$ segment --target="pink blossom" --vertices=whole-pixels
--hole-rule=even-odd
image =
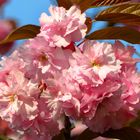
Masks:
[[[38,108],[39,112],[38,115],[32,123],[30,127],[30,128],[25,131],[25,134],[22,140],[31,140],[29,139],[34,140],[51,140],[53,136],[57,135],[59,133],[59,129],[57,120],[54,120],[51,116],[51,110],[50,112],[48,107],[47,109],[47,104],[45,102],[44,98],[41,97],[39,100],[38,104]]]
[[[140,59],[133,58],[133,54],[137,51],[133,48],[135,47],[129,46],[127,47],[123,45],[120,41],[116,41],[113,45],[114,52],[117,59],[118,59],[122,62],[122,66],[126,66],[126,65],[130,67],[130,66],[135,65],[138,61],[139,63]]]
[[[55,73],[57,71],[61,71],[69,67],[69,57],[71,56],[72,52],[71,50],[67,49],[68,50],[64,50],[61,48],[51,48],[44,38],[40,37],[37,37],[33,39],[28,41],[25,45],[18,50],[19,54],[19,59],[23,58],[22,59],[25,65],[24,68],[26,72],[27,77],[31,78],[35,80],[41,81],[41,79],[45,79],[45,77],[47,78],[51,76],[52,78],[53,73]]]
[[[87,30],[85,23],[86,18],[85,15],[86,14],[81,14],[81,11],[75,6],[73,6],[68,10],[62,7],[53,7],[51,6],[49,10],[51,15],[52,16],[49,16],[45,13],[42,14],[40,18],[41,30],[39,36],[43,36],[50,44],[49,46],[67,47],[65,46],[67,46],[72,42],[80,41],[86,34],[86,30]]]
[[[134,67],[129,67],[129,70],[126,66],[126,70],[125,68],[124,70],[121,74],[123,84],[122,85],[123,92],[122,94],[122,98],[125,102],[124,103],[125,109],[128,109],[130,113],[136,115],[136,112],[135,111],[139,109],[139,105],[140,99],[139,100],[140,92],[140,85],[139,87],[140,81],[140,73],[136,71],[136,68]]]
[[[45,139],[51,140],[51,138],[59,132],[59,126],[58,122],[59,118],[56,119],[54,114],[55,110],[58,112],[55,107],[54,105],[50,107],[50,99],[49,99],[51,92],[52,91],[49,85],[38,83],[32,83],[30,79],[29,81],[22,72],[17,70],[11,70],[8,75],[5,76],[5,82],[0,82],[1,87],[0,90],[0,110],[1,108],[0,116],[10,124],[12,128],[21,132],[25,135],[32,139],[47,140]],[[46,87],[48,86],[48,90]],[[52,102],[54,101],[53,99]]]
[[[25,75],[26,73],[24,69],[25,67],[25,62],[23,61],[24,60],[18,57],[19,55],[19,51],[17,50],[15,50],[11,55],[7,57],[7,56],[2,57],[0,63],[1,68],[0,71],[0,82],[5,82],[7,75],[12,71],[16,71],[18,70],[24,73]]]
[[[92,82],[87,82],[89,83],[84,85],[80,83],[75,79],[74,79],[72,74],[75,72],[69,73],[68,71],[67,73],[63,73],[63,77],[60,78],[63,80],[59,81],[64,86],[60,88],[62,89],[60,90],[64,90],[63,93],[65,90],[65,94],[67,94],[67,98],[64,99],[66,100],[61,100],[62,102],[63,108],[67,115],[68,115],[75,119],[81,118],[84,119],[89,119],[89,120],[94,117],[95,114],[98,106],[105,98],[111,98],[112,96],[116,96],[115,93],[114,94],[112,93],[119,89],[121,85],[120,85],[119,81],[116,80],[112,81],[112,79],[106,79],[104,83],[99,85],[96,87],[93,86]],[[89,80],[85,78],[84,80],[88,80],[87,81]]]
[[[97,86],[97,85],[102,83],[109,73],[115,72],[119,72],[121,67],[121,61],[116,59],[115,54],[113,50],[113,46],[110,44],[104,43],[100,43],[93,41],[88,41],[81,45],[81,51],[80,49],[76,49],[76,52],[73,53],[73,57],[75,58],[70,60],[71,67],[77,71],[77,74],[75,71],[75,75],[76,74],[78,79],[81,84],[87,84],[85,80],[83,79],[88,79],[93,82],[93,85]]]
[[[44,79],[50,77],[52,77],[54,72],[59,71],[61,71],[69,67],[69,57],[71,57],[72,51],[68,49],[64,50],[61,48],[53,48],[49,47],[47,42],[41,37],[37,37],[37,38],[29,40],[22,46],[16,50],[8,57],[2,57],[2,61],[0,63],[2,67],[2,70],[0,71],[1,77],[0,79],[3,79],[5,73],[6,74],[10,72],[10,71],[14,69],[16,70],[17,69],[21,71],[25,74],[25,77],[35,81],[40,82]]]
[[[61,98],[61,100],[64,112],[69,116],[73,118],[77,118],[82,117],[83,119],[86,118],[90,118],[90,119],[95,115],[97,107],[104,99],[104,98],[108,98],[115,95],[111,94],[120,88],[120,82],[118,78],[111,79],[107,77],[112,73],[117,75],[120,71],[120,67],[121,61],[117,60],[113,51],[112,45],[108,44],[92,42],[89,41],[84,44],[81,49],[77,48],[75,53],[73,51],[73,56],[70,60],[70,65],[72,66],[68,69],[62,71],[62,75],[57,81],[62,84],[60,86],[61,93],[64,97],[65,98]],[[100,72],[102,72],[104,76],[102,76]]]
[[[105,98],[99,105],[97,108],[97,110],[94,117],[90,120],[86,119],[85,122],[89,128],[96,132],[103,132],[109,129],[110,128],[117,129],[121,128],[136,117],[139,109],[139,99],[140,89],[139,85],[140,81],[139,75],[135,70],[130,68],[129,70],[126,69],[124,73],[123,71],[120,75],[121,84],[121,88],[120,88],[112,93],[112,94],[116,95],[108,98]]]
[[[20,124],[18,124],[19,126],[24,124],[21,124],[26,120],[32,120],[36,117],[37,109],[37,104],[38,104],[32,96],[38,91],[35,84],[31,83],[26,79],[25,78],[23,73],[17,70],[15,71],[11,71],[6,77],[5,82],[0,82],[1,87],[0,90],[0,106],[1,110],[0,115],[2,118],[10,123],[11,123],[12,127],[17,127],[16,124],[18,121],[19,118],[20,120]]]
[[[140,81],[138,77],[139,77],[135,70],[135,65],[132,65],[132,71],[130,68],[128,71],[127,57],[121,57],[121,51],[116,53],[115,55],[114,50],[111,45],[107,44],[99,43],[94,43],[94,45],[92,44],[93,47],[84,44],[81,49],[76,49],[76,52],[73,52],[73,57],[70,61],[71,68],[62,71],[62,76],[57,80],[60,84],[61,93],[64,97],[59,98],[61,103],[62,108],[66,114],[74,119],[82,119],[87,126],[94,131],[99,132],[103,132],[111,128],[117,129],[122,127],[129,121],[133,119],[137,116],[137,111],[139,104],[139,85],[138,87]],[[101,67],[105,65],[108,72],[100,84],[95,85],[95,77],[91,80],[92,76],[97,71],[90,71],[90,67],[91,61],[99,60]],[[129,51],[125,54],[132,59],[132,55]],[[122,63],[123,65],[123,69],[119,69],[121,68]],[[90,72],[90,76],[88,76],[89,70]],[[110,69],[110,64],[111,66],[112,69]],[[106,73],[105,69],[103,72]]]
[[[0,63],[1,67],[0,72],[0,117],[8,122],[10,126],[22,135],[22,140],[51,140],[53,136],[57,135],[64,126],[64,116],[67,116],[75,121],[79,120],[93,131],[102,133],[110,128],[117,129],[122,127],[135,118],[140,107],[140,73],[137,72],[136,68],[136,64],[139,60],[132,57],[136,50],[131,47],[126,47],[118,41],[113,44],[96,42],[87,40],[78,47],[76,47],[75,42],[81,40],[86,34],[85,16],[76,6],[72,6],[68,11],[62,7],[50,7],[51,17],[43,13],[40,18],[41,30],[37,37],[30,39],[19,48],[13,52],[9,57],[2,57]]]

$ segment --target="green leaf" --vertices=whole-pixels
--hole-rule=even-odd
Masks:
[[[26,25],[21,27],[20,27],[12,31],[5,39],[0,42],[0,44],[4,44],[10,42],[12,42],[16,40],[26,39],[33,38],[40,32],[40,27],[35,25]]]
[[[100,21],[107,21],[115,23],[122,23],[130,25],[136,25],[140,26],[140,3],[130,3],[128,4],[124,4],[116,6],[111,7],[103,11],[96,16],[95,20]]]
[[[106,39],[113,40],[118,40],[116,39],[124,40],[131,43],[136,44],[140,44],[140,32],[137,31],[133,29],[131,29],[127,27],[109,27],[104,29],[98,30],[85,37],[88,39],[93,40],[108,40]]]
[[[106,132],[100,136],[102,136],[108,138],[116,138],[122,140],[140,140],[140,132],[139,132],[136,130],[132,128],[129,127],[125,127],[117,130],[113,130],[111,129]]]
[[[131,0],[94,0],[92,4],[92,6],[96,7],[95,6],[97,7],[98,6],[106,6],[118,4],[130,1]]]

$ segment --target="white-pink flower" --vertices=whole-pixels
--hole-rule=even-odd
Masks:
[[[40,99],[38,101],[38,111],[39,109],[38,115],[32,122],[30,126],[24,133],[23,138],[22,140],[30,139],[33,140],[51,140],[53,136],[57,135],[59,132],[59,130],[58,117],[57,120],[54,120],[54,118],[52,118],[51,114],[51,110],[47,107],[47,103],[45,98],[40,97]]]
[[[74,68],[76,72],[77,70],[77,73],[74,73],[75,77],[82,84],[87,84],[86,80],[83,79],[88,79],[93,82],[93,85],[97,86],[98,84],[102,84],[104,80],[110,72],[111,73],[116,73],[120,72],[121,66],[121,61],[116,58],[113,50],[113,46],[111,44],[105,43],[101,43],[93,41],[87,41],[79,47],[81,47],[81,49],[77,48],[76,50],[77,51],[73,53],[73,57],[70,61],[70,64],[73,70]]]
[[[61,82],[61,92],[64,93],[65,100],[60,100],[62,104],[64,112],[69,116],[75,119],[79,119],[86,120],[86,119],[91,120],[95,115],[99,104],[102,103],[105,98],[111,98],[112,96],[116,96],[114,92],[119,89],[120,89],[121,85],[119,82],[118,78],[114,79],[107,78],[103,83],[97,86],[94,86],[92,82],[87,78],[85,77],[81,78],[81,80],[85,80],[87,83],[88,84],[79,83],[79,82],[73,75],[76,73],[73,71],[63,71],[63,77],[60,78],[59,82]],[[66,97],[67,94],[67,99]],[[119,104],[118,105],[119,107]]]
[[[46,74],[50,73],[54,73],[56,71],[61,71],[61,70],[69,67],[69,62],[68,60],[72,53],[72,51],[68,49],[66,50],[61,49],[63,48],[51,48],[48,43],[44,38],[40,37],[37,37],[33,39],[28,41],[23,47],[19,49],[20,54],[19,57],[22,58],[25,63],[25,68],[30,78],[31,75],[31,77],[36,79],[36,78],[40,79],[44,77],[45,78],[44,76],[49,76]]]
[[[96,132],[103,132],[109,129],[109,128],[118,129],[123,127],[129,122],[136,118],[140,105],[140,85],[139,87],[140,82],[139,73],[137,73],[134,67],[130,67],[128,70],[126,66],[126,68],[125,71],[121,71],[123,72],[119,74],[120,80],[120,88],[112,93],[114,95],[108,98],[104,98],[102,101],[98,106],[94,117],[90,120],[89,121],[87,117],[85,120],[86,125],[92,130]]]
[[[44,13],[40,16],[41,31],[35,38],[29,40],[19,48],[13,52],[10,56],[2,58],[0,62],[0,117],[8,122],[10,126],[19,132],[23,135],[23,140],[51,140],[53,136],[57,135],[64,126],[64,122],[63,117],[67,116],[75,121],[80,120],[85,125],[95,132],[103,132],[111,128],[115,129],[120,128],[136,117],[140,107],[140,75],[136,69],[136,63],[140,60],[132,58],[132,57],[136,50],[131,47],[126,47],[117,40],[114,45],[107,43],[101,43],[94,41],[85,40],[80,46],[76,47],[76,42],[79,41],[85,37],[87,28],[85,24],[86,16],[75,6],[73,6],[68,10],[62,7],[50,7],[51,17]]]
[[[24,126],[23,122],[28,120],[29,121],[33,120],[37,115],[38,109],[37,111],[37,106],[38,104],[34,97],[39,91],[36,85],[32,83],[25,78],[23,73],[17,70],[13,70],[6,76],[5,77],[5,81],[1,82],[0,83],[0,107],[1,111],[0,114],[1,118],[7,121],[11,124],[12,127],[19,129],[21,127],[19,126]],[[17,121],[20,120],[20,123],[18,124],[15,122],[19,122]]]
[[[59,102],[59,100],[55,102],[55,97],[57,100],[57,94],[59,90],[54,91],[55,85],[54,85],[51,90],[51,86],[46,83],[41,83],[35,82],[37,83],[32,83],[32,80],[28,80],[22,72],[18,70],[12,70],[7,74],[5,75],[4,80],[0,82],[0,110],[1,108],[0,117],[4,120],[5,120],[9,123],[12,128],[20,132],[22,132],[22,135],[31,138],[31,139],[46,140],[46,139],[51,140],[52,137],[59,133],[59,126],[58,122],[59,120],[58,116],[56,119],[54,112],[58,112],[59,114],[58,107],[53,105],[60,103]],[[50,98],[51,96],[52,100]]]
[[[45,13],[42,14],[40,18],[41,30],[40,34],[37,36],[43,36],[49,42],[50,46],[65,47],[69,45],[72,42],[80,41],[86,34],[87,26],[86,28],[85,22],[86,18],[84,13],[82,14],[80,10],[75,6],[73,6],[68,10],[62,7],[53,7],[51,6],[49,10],[51,15],[52,16],[49,16]]]
[[[113,50],[115,54],[116,58],[122,62],[122,68],[127,66],[130,67],[133,65],[134,65],[138,62],[140,62],[140,59],[133,58],[134,53],[136,52],[135,48],[131,46],[127,46],[127,47],[120,42],[121,41],[116,41],[113,45],[113,49],[115,50]]]

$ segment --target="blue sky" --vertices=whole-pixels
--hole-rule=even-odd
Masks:
[[[20,26],[28,24],[33,24],[38,25],[39,23],[38,19],[39,19],[41,13],[44,12],[48,13],[49,15],[48,8],[50,5],[51,4],[55,4],[55,0],[9,0],[9,3],[6,4],[3,10],[3,17],[6,18],[15,19],[17,22],[18,26]],[[97,22],[99,23],[95,23],[93,27],[93,30],[98,30],[96,29],[103,28],[101,27],[105,24],[102,22]],[[94,12],[91,10],[88,11],[87,14],[88,15],[94,14],[92,16],[99,10],[95,9]],[[139,52],[140,52],[140,45],[135,45],[135,49],[136,47]],[[139,71],[140,69],[140,63],[139,65]],[[129,43],[124,43],[127,44]]]
[[[9,3],[6,4],[4,8],[4,17],[8,18],[12,18],[17,20],[18,25],[32,24],[39,24],[38,21],[38,19],[41,13],[44,12],[48,12],[48,8],[50,4],[50,1],[52,0],[9,0]]]

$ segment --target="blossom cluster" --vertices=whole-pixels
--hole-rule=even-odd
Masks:
[[[0,41],[1,41],[15,28],[16,24],[14,20],[10,19],[3,19],[3,12],[2,12],[4,7],[3,7],[5,3],[9,1],[7,0],[0,0],[0,12],[1,10],[0,15],[1,19],[0,20]],[[6,121],[5,121],[0,118],[0,135],[8,136],[9,135],[13,134],[13,132],[9,127]],[[0,55],[3,55],[9,52],[13,46],[14,43],[12,42],[4,44],[0,44]]]
[[[22,140],[51,140],[52,137],[58,134],[63,127],[63,120],[64,116],[68,116],[72,120],[76,121],[79,120],[88,127],[95,132],[103,132],[111,128],[116,129],[127,125],[130,121],[136,117],[139,109],[140,101],[140,74],[137,72],[136,63],[140,60],[132,57],[135,52],[134,47],[125,47],[121,42],[117,41],[113,44],[96,42],[97,41],[84,40],[79,46],[75,45],[80,41],[83,40],[86,34],[87,28],[85,23],[86,19],[86,15],[79,10],[76,6],[73,6],[68,10],[62,7],[50,7],[50,16],[44,13],[41,15],[40,20],[41,27],[40,32],[35,38],[27,40],[22,46],[17,49],[8,57],[4,56],[0,62],[1,66],[0,73],[0,117],[4,120],[8,122],[11,128],[17,131],[24,136]]]

